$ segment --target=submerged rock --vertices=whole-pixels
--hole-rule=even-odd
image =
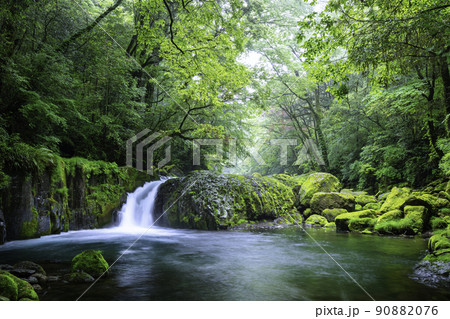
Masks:
[[[72,263],[71,270],[72,273],[80,272],[84,272],[94,277],[98,277],[104,274],[108,270],[109,266],[105,259],[104,259],[100,251],[88,250],[79,254],[72,259]]]

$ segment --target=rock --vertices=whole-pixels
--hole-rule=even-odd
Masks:
[[[0,270],[3,270],[8,271],[13,269],[13,266],[6,264],[0,264]]]
[[[377,203],[377,200],[375,196],[367,195],[357,195],[355,199],[356,203],[362,206],[364,206],[370,203]]]
[[[99,277],[107,272],[109,265],[103,257],[100,251],[88,250],[79,254],[72,259],[72,263],[71,270],[72,273],[80,272],[84,272],[94,277]]]
[[[377,196],[378,201],[385,201],[389,195],[391,193],[382,193]]]
[[[371,232],[371,230],[375,224],[376,222],[376,218],[372,218],[368,217],[370,218],[362,218],[350,219],[348,223],[348,229],[351,231],[357,231],[361,232],[363,231],[367,231]]]
[[[430,212],[434,213],[438,211],[440,209],[449,207],[449,201],[446,199],[433,196],[429,194],[418,193],[414,193],[409,196],[409,197],[405,202],[404,206],[425,206]]]
[[[218,174],[207,171],[197,171],[189,173],[185,178],[170,179],[160,186],[156,200],[154,213],[156,218],[161,217],[157,225],[181,228],[188,228],[210,230],[216,230],[229,227],[235,227],[241,220],[257,222],[292,216],[298,212],[294,205],[295,197],[292,189],[273,177],[251,177],[239,175]],[[165,210],[166,214],[162,215]]]
[[[355,220],[363,218],[368,218],[372,219],[376,218],[376,216],[375,211],[371,210],[364,210],[364,211],[348,213],[339,215],[335,219],[336,226],[338,231],[349,231],[349,223],[351,220]]]
[[[327,209],[340,208],[345,209],[348,211],[355,211],[355,198],[353,195],[335,192],[327,193],[319,192],[314,194],[310,202],[311,210],[312,208],[313,213],[320,214],[323,210]]]
[[[416,234],[424,232],[427,228],[428,227],[430,218],[429,211],[426,207],[422,206],[406,206],[404,207],[405,219],[411,220],[411,226]]]
[[[75,272],[77,273],[73,273],[65,275],[63,279],[68,282],[71,283],[90,283],[95,281],[94,277],[84,272]]]
[[[43,287],[38,284],[33,284],[32,286],[35,291],[40,292],[44,289],[41,288]]]
[[[323,226],[326,228],[336,228],[336,226],[335,222],[329,222]]]
[[[31,285],[38,284],[38,279],[35,277],[31,276],[27,278],[22,279],[24,280],[31,284]]]
[[[312,210],[310,209],[312,208],[308,208],[304,210],[303,214],[305,218],[307,218],[313,214]]]
[[[33,300],[39,300],[38,296],[31,285],[27,282],[23,280],[18,278],[12,274],[5,271],[0,271],[0,276],[6,276],[13,280],[17,286],[18,292],[17,297],[18,298],[14,299],[9,298],[12,300],[20,300],[24,298],[27,298]],[[0,295],[4,295],[1,293],[0,291]]]
[[[407,188],[400,188],[394,187],[389,194],[380,209],[381,214],[383,214],[389,211],[400,209],[402,209],[406,202],[410,196],[411,192],[411,189]]]
[[[324,216],[329,222],[334,222],[335,218],[340,215],[349,212],[345,209],[339,208],[336,208],[332,209],[324,209],[320,215]]]
[[[47,279],[48,282],[55,282],[59,280],[60,278],[57,276],[48,276]]]
[[[46,285],[48,278],[47,276],[42,274],[43,273],[34,273],[32,277],[36,278],[38,281],[39,285]]]
[[[46,275],[46,273],[44,269],[39,265],[33,262],[29,261],[23,261],[18,263],[13,266],[14,270],[24,269],[25,270],[34,270],[34,272],[32,273],[37,273],[41,274]]]
[[[403,211],[396,209],[398,210],[393,210],[386,213],[385,213],[378,218],[377,223],[393,220],[403,219],[404,215]]]
[[[318,215],[314,214],[309,217],[308,218],[305,222],[305,224],[315,225],[323,227],[324,226],[329,223],[325,217]]]
[[[18,294],[18,289],[17,285],[13,279],[8,276],[4,274],[0,273],[0,295],[9,299],[13,301],[17,300]]]
[[[356,203],[354,211],[359,211],[363,210],[363,207],[361,205],[357,204]]]
[[[414,272],[414,277],[419,281],[434,288],[439,287],[446,288],[448,289],[450,282],[450,262],[433,261],[423,260],[415,267]]]
[[[26,278],[36,273],[36,271],[32,269],[13,269],[9,271],[12,274],[20,278]]]
[[[10,299],[6,297],[2,296],[0,296],[0,301],[10,301]]]
[[[338,179],[334,176],[330,174],[326,173],[314,173],[310,174],[302,186],[299,193],[300,205],[304,207],[309,207],[313,195],[319,192],[339,192],[341,188],[341,184]]]
[[[375,202],[377,203],[369,203],[365,205],[364,204],[363,210],[371,209],[372,210],[378,211],[380,209],[381,205],[379,202]]]

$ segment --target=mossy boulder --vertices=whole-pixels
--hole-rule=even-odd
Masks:
[[[406,202],[410,196],[411,192],[411,189],[404,187],[406,188],[400,188],[394,187],[389,194],[380,209],[380,213],[383,214],[389,211],[395,210],[402,209]]]
[[[348,211],[355,211],[355,198],[353,195],[349,194],[334,192],[327,193],[323,192],[319,192],[314,194],[310,202],[311,210],[312,208],[313,213],[320,214],[323,210],[328,209],[340,208],[345,209]]]
[[[31,270],[35,271],[35,274],[41,274],[45,276],[46,276],[46,272],[45,271],[41,266],[33,262],[29,261],[24,261],[14,264],[13,269],[17,269],[21,270],[22,269],[27,270]]]
[[[335,222],[329,222],[323,226],[326,228],[336,228],[336,226]]]
[[[405,219],[407,219],[411,220],[411,225],[413,229],[416,234],[421,233],[428,229],[429,222],[430,218],[429,210],[426,207],[422,206],[405,206],[404,209]]]
[[[320,226],[322,227],[328,224],[328,220],[324,217],[319,215],[313,214],[306,219],[305,224]]]
[[[380,210],[381,206],[381,203],[377,202],[373,202],[371,203],[367,203],[367,204],[363,206],[363,210],[365,210],[369,209],[377,211]]]
[[[155,218],[161,217],[159,225],[183,228],[214,230],[235,227],[240,220],[253,221],[274,220],[282,217],[295,216],[298,212],[294,205],[295,198],[292,189],[276,178],[221,174],[205,171],[195,171],[182,178],[169,180],[160,186],[155,206]],[[167,213],[161,216],[164,211]]]
[[[362,211],[363,209],[363,208],[360,204],[356,204],[355,207],[354,211]]]
[[[356,222],[356,220],[361,219],[365,219],[367,218],[372,219],[376,218],[376,214],[375,211],[371,210],[366,210],[362,211],[356,212],[342,214],[336,217],[335,220],[336,226],[338,231],[349,231],[349,224],[351,220]]]
[[[102,255],[100,251],[91,250],[87,250],[75,256],[72,260],[71,273],[80,272],[84,272],[96,278],[106,273],[109,267],[108,263],[106,261]]]
[[[406,201],[404,205],[407,206],[425,206],[429,210],[431,214],[436,214],[440,209],[449,207],[449,201],[446,199],[437,197],[429,194],[419,193],[412,193]]]
[[[356,231],[361,232],[367,230],[367,231],[371,231],[376,223],[376,219],[368,217],[369,218],[360,218],[350,219],[348,223],[348,229],[351,231]]]
[[[0,270],[0,277],[7,277],[12,280],[15,284],[17,288],[17,295],[16,299],[5,296],[14,301],[17,300],[28,299],[38,301],[39,299],[38,295],[37,294],[33,288],[32,285],[25,281],[13,275],[8,272]],[[5,294],[0,291],[0,295],[6,296],[5,295]],[[9,283],[12,281],[8,281]]]
[[[340,215],[349,212],[345,209],[339,208],[335,208],[331,209],[326,209],[322,211],[320,215],[325,217],[329,222],[334,222],[335,218]]]
[[[385,213],[378,218],[377,223],[393,220],[395,220],[402,219],[404,216],[404,214],[402,210],[400,210],[396,209],[398,210],[393,210]]]
[[[433,235],[428,242],[428,246],[429,254],[423,259],[432,262],[446,262],[446,263],[450,262],[450,229],[440,234]]]
[[[313,195],[319,192],[339,192],[342,187],[338,179],[334,176],[328,173],[314,173],[309,175],[305,182],[303,184],[300,190],[299,195],[300,205],[304,207],[309,207]]]
[[[411,219],[407,218],[399,219],[378,222],[376,223],[374,229],[377,233],[385,235],[413,235],[417,234],[417,226],[415,221]]]
[[[357,204],[361,205],[363,207],[368,204],[371,203],[377,203],[377,200],[375,196],[364,194],[365,195],[360,195],[356,196],[355,200]]]
[[[0,273],[0,296],[3,296],[9,299],[14,301],[17,300],[18,294],[18,289],[17,285],[14,280],[7,275]]]

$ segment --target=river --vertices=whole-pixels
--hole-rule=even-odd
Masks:
[[[115,228],[69,232],[30,240],[9,242],[0,247],[0,263],[12,263],[23,260],[29,260],[42,264],[49,274],[70,271],[70,261],[77,254],[86,249],[101,249],[106,260],[111,264],[117,259],[108,277],[99,281],[82,296],[81,300],[370,300],[369,293],[375,300],[450,300],[449,289],[429,287],[416,280],[413,274],[414,265],[426,254],[426,240],[419,238],[382,237],[349,233],[337,233],[333,230],[306,228],[311,237],[303,229],[296,227],[262,231],[209,231],[185,230],[154,227],[140,237],[144,228]],[[88,288],[89,284],[67,284],[55,281],[41,296],[41,300],[75,300]],[[322,247],[344,268],[345,272],[318,246]],[[141,238],[129,249],[130,245],[139,238]],[[349,275],[360,285],[353,282]]]

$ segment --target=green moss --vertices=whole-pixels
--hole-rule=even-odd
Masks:
[[[405,206],[404,211],[405,215],[405,219],[409,219],[410,221],[411,226],[416,234],[420,233],[426,230],[428,221],[429,221],[428,212],[427,208],[423,206]]]
[[[319,214],[325,209],[342,208],[348,211],[354,211],[355,207],[355,198],[353,195],[349,194],[334,192],[327,193],[319,192],[314,194],[310,202],[311,209],[314,213]]]
[[[105,259],[104,259],[100,251],[88,250],[84,251],[73,258],[72,261],[71,272],[80,272],[82,271],[94,277],[99,277],[107,271],[109,266]]]
[[[372,219],[376,218],[376,213],[372,210],[363,210],[363,211],[348,213],[342,214],[336,217],[335,220],[336,226],[338,231],[349,231],[349,221],[364,218],[368,218]]]
[[[13,279],[8,276],[4,274],[0,273],[0,295],[5,297],[13,301],[17,300],[18,294],[18,289],[17,285]]]
[[[363,210],[365,210],[369,209],[377,211],[380,210],[381,204],[379,202],[369,203],[365,205],[364,204]]]
[[[360,204],[356,204],[355,207],[355,211],[359,211],[363,210],[363,208]]]
[[[323,226],[326,228],[336,228],[336,226],[335,222],[329,222]]]
[[[364,206],[370,203],[377,203],[375,196],[367,195],[357,195],[355,199],[356,203],[362,206]]]
[[[385,213],[378,218],[378,223],[387,221],[394,220],[402,219],[404,216],[404,215],[403,211],[399,210],[393,210],[386,213]]]
[[[353,219],[350,219],[348,223],[348,229],[351,231],[360,231],[369,230],[373,229],[374,224],[375,226],[376,219],[372,218],[357,218]]]
[[[38,222],[39,214],[35,207],[32,208],[33,217],[28,221],[24,221],[22,224],[20,234],[20,239],[27,239],[39,237],[38,232]]]
[[[430,220],[431,228],[434,232],[434,230],[442,229],[446,229],[450,223],[450,217],[447,216],[443,217],[436,217],[432,216]]]
[[[314,214],[312,215],[306,219],[305,224],[315,225],[320,226],[324,226],[329,223],[328,222],[326,218],[322,216]]]
[[[0,276],[6,276],[13,280],[17,287],[17,297],[18,298],[14,299],[9,298],[12,300],[20,300],[24,298],[27,298],[33,300],[39,300],[38,296],[31,285],[27,282],[7,272],[3,271],[0,270]]]
[[[381,213],[385,213],[389,211],[400,209],[404,206],[411,193],[411,189],[407,188],[400,188],[394,187],[389,194],[380,209]]]
[[[396,235],[413,235],[417,234],[416,230],[414,226],[414,221],[405,218],[405,219],[394,220],[384,221],[376,224],[374,228],[375,231],[381,234]]]
[[[324,216],[329,222],[334,222],[335,218],[340,215],[343,214],[348,213],[347,209],[335,208],[333,209],[324,209],[320,215]]]
[[[338,179],[334,176],[330,174],[326,173],[313,173],[308,176],[306,180],[301,187],[299,194],[300,200],[300,204],[306,207],[308,207],[313,196],[315,194],[319,192],[337,192],[341,189],[341,185]]]
[[[443,233],[431,236],[429,240],[428,245],[428,249],[430,253],[423,259],[433,262],[439,261],[442,262],[450,262],[450,238],[449,240],[450,231],[448,231]]]

